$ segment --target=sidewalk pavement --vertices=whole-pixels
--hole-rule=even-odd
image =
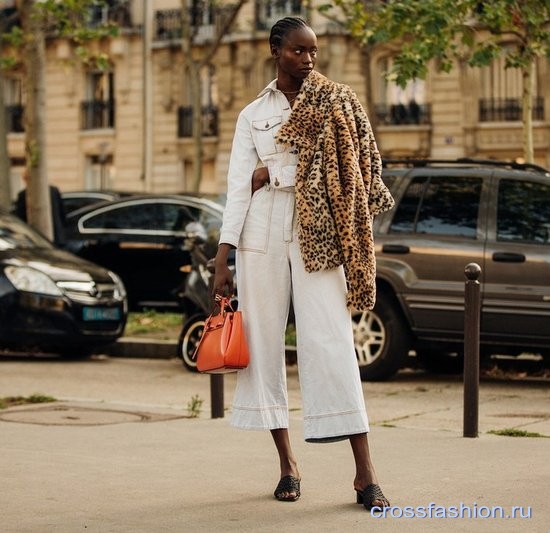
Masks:
[[[14,407],[0,412],[1,481],[0,530],[5,533],[40,532],[199,532],[364,531],[369,527],[379,531],[547,531],[549,520],[550,440],[546,438],[519,438],[489,434],[488,430],[515,427],[550,436],[550,396],[546,384],[504,383],[482,383],[480,394],[480,438],[462,438],[462,384],[456,379],[432,379],[404,373],[388,384],[364,383],[371,424],[371,450],[383,490],[395,507],[386,517],[374,517],[355,502],[352,483],[354,472],[349,443],[306,444],[303,440],[297,368],[289,366],[289,397],[293,443],[302,474],[302,496],[297,503],[279,503],[271,496],[278,478],[278,467],[269,433],[240,431],[228,427],[229,419],[209,419],[209,377],[182,371],[179,361],[103,357],[89,362],[66,364],[51,360],[26,365],[23,373],[18,362],[1,363],[0,395],[36,393],[38,383],[62,401],[52,404]],[[182,402],[194,394],[206,400],[200,418],[190,418]],[[440,516],[455,506],[464,518],[398,518],[419,508],[419,512]],[[511,515],[513,506],[522,506],[516,518],[488,518],[494,507],[502,507],[504,515]],[[225,376],[225,406],[230,407],[235,375]]]

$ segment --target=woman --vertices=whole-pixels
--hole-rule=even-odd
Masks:
[[[277,22],[270,31],[270,49],[277,66],[277,77],[239,114],[228,173],[228,195],[218,250],[215,261],[214,295],[233,291],[232,276],[226,263],[230,249],[237,248],[236,263],[239,306],[242,311],[251,355],[250,367],[238,373],[231,424],[244,429],[270,429],[279,456],[281,477],[274,494],[279,501],[296,501],[300,496],[300,472],[289,440],[284,337],[291,295],[296,319],[298,363],[303,404],[305,441],[326,442],[349,439],[356,465],[354,484],[358,501],[368,508],[390,505],[380,489],[369,452],[367,434],[369,427],[354,347],[350,308],[371,308],[374,303],[374,257],[372,247],[372,215],[393,206],[393,200],[380,179],[381,162],[366,115],[350,87],[332,82],[313,70],[317,54],[317,39],[312,29],[300,18],[288,17]]]

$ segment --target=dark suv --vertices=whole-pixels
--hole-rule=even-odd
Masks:
[[[550,173],[538,166],[464,159],[455,161],[385,161],[383,176],[396,201],[396,207],[375,219],[375,236],[377,263],[377,304],[372,312],[354,316],[356,346],[363,379],[379,380],[391,377],[405,362],[409,350],[415,350],[418,358],[429,368],[440,369],[451,362],[460,364],[464,337],[464,310],[465,266],[473,261],[481,266],[481,355],[535,353],[548,357],[550,353]]]

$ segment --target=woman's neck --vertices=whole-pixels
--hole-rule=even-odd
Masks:
[[[298,93],[301,89],[302,81],[293,80],[289,80],[279,77],[277,79],[276,85],[279,90],[285,94],[294,95]]]

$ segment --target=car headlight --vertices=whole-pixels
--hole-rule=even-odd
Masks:
[[[6,276],[16,289],[27,292],[43,294],[48,295],[61,296],[62,292],[52,279],[45,274],[37,270],[28,267],[8,266],[5,269]]]
[[[118,295],[115,294],[115,297],[118,297],[122,299],[126,297],[126,290],[123,283],[121,279],[118,275],[111,271],[108,271],[108,273],[111,278],[112,279],[117,291],[118,291]]]

